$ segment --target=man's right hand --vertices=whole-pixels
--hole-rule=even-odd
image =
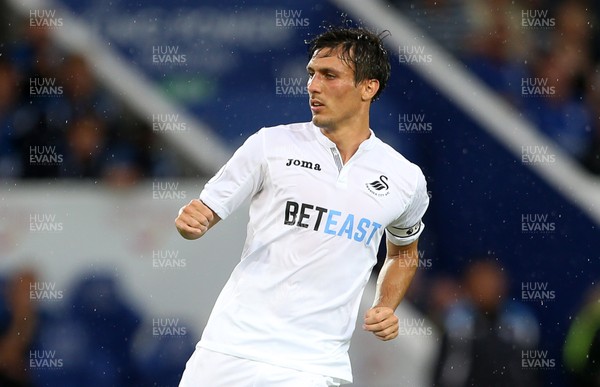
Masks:
[[[201,237],[215,224],[220,220],[219,216],[201,201],[197,199],[193,199],[191,202],[180,209],[179,214],[175,220],[175,224],[178,231],[185,239],[193,240]]]

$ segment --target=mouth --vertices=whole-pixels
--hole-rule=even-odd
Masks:
[[[317,112],[323,109],[325,105],[320,101],[315,99],[311,99],[310,102],[310,107],[312,112]]]

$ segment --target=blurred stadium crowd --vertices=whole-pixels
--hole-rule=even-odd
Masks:
[[[168,177],[181,176],[182,167],[176,154],[160,141],[146,121],[134,115],[120,98],[108,92],[94,75],[93,70],[84,56],[74,52],[65,52],[54,43],[47,27],[33,27],[5,9],[2,17],[5,21],[0,32],[1,49],[0,62],[0,178],[54,178],[93,179],[116,185],[131,185],[144,178]]]
[[[445,48],[454,54],[475,74],[560,147],[592,173],[600,175],[600,30],[597,25],[600,18],[599,2],[588,0],[497,0],[484,1],[470,0],[389,0],[411,20]]]
[[[583,0],[549,1],[519,1],[497,0],[483,2],[474,0],[389,0],[424,31],[461,59],[469,69],[514,106],[522,114],[591,172],[600,174],[600,40],[597,26],[599,6],[595,2]],[[181,176],[182,169],[174,155],[165,149],[147,121],[133,115],[119,98],[109,93],[95,78],[84,56],[62,51],[53,44],[46,29],[13,20],[0,31],[3,43],[0,66],[0,176],[19,178],[100,178],[120,184],[150,177]],[[45,152],[63,156],[60,163],[31,162]],[[43,84],[52,80],[55,84]]]
[[[95,387],[176,386],[186,361],[190,356],[199,337],[192,331],[174,327],[169,318],[149,319],[124,295],[114,274],[100,271],[85,273],[69,290],[69,299],[63,299],[65,293],[41,282],[34,271],[22,270],[0,281],[0,385],[9,387],[42,386],[84,386]],[[534,387],[544,385],[543,370],[563,366],[568,370],[572,387],[597,387],[600,379],[600,326],[599,287],[593,288],[586,297],[570,328],[564,346],[562,359],[546,358],[540,342],[540,323],[529,305],[509,297],[511,283],[509,274],[495,256],[473,258],[460,279],[447,276],[425,276],[420,272],[406,297],[427,317],[428,325],[442,333],[439,353],[435,359],[430,385],[447,387],[496,386]],[[391,387],[374,384],[368,387]],[[412,328],[404,325],[407,332]]]
[[[91,272],[84,274],[68,293],[72,296],[40,280],[33,270],[23,270],[8,278],[3,278],[0,283],[0,387],[35,386],[90,387],[177,386],[185,363],[191,354],[199,337],[186,328],[170,328],[170,318],[149,319],[124,295],[114,274],[105,272]]]
[[[531,387],[547,385],[544,371],[562,367],[566,370],[568,385],[582,387],[600,386],[599,352],[600,348],[600,288],[594,287],[584,299],[565,340],[562,358],[556,359],[547,356],[540,335],[541,322],[527,303],[509,296],[516,285],[498,257],[482,256],[471,259],[461,278],[444,275],[425,276],[420,272],[411,286],[407,297],[432,323],[442,334],[440,349],[431,378],[432,386],[455,387],[480,386],[527,386]]]
[[[462,60],[464,64],[591,173],[600,175],[600,56],[599,5],[594,1],[440,0],[388,0],[427,33]],[[3,22],[0,31],[0,166],[0,178],[87,178],[125,187],[146,178],[183,176],[191,171],[157,137],[146,120],[131,113],[122,100],[108,92],[94,76],[85,57],[56,48],[45,28],[30,28],[14,19],[12,23]],[[64,309],[46,308],[44,302],[34,303],[30,299],[31,284],[36,282],[35,273],[21,272],[0,282],[0,386],[124,386],[175,385],[197,337],[151,337],[143,315],[121,297],[116,280],[108,275],[84,275]],[[537,350],[539,323],[527,305],[506,299],[511,280],[497,258],[474,259],[462,278],[419,276],[408,296],[444,333],[434,379],[439,386],[535,386],[543,383],[540,374],[522,368],[523,351]],[[574,386],[600,386],[600,312],[597,291],[584,300],[565,344],[564,359],[558,359],[571,373]],[[61,349],[63,364],[58,372],[50,367],[31,368],[31,358],[51,360],[48,350]],[[55,79],[61,89],[44,96],[30,88],[53,87],[33,80]],[[539,80],[547,80],[545,92],[534,95],[525,92]],[[31,162],[33,156],[62,157],[60,162]],[[9,12],[0,6],[5,21]]]

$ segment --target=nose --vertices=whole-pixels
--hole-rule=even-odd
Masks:
[[[313,76],[308,78],[307,85],[307,91],[312,94],[312,93],[316,93],[320,92],[320,88],[321,82],[317,79],[319,76],[318,74],[314,74]]]

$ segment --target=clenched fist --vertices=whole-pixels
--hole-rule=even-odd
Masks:
[[[366,331],[370,331],[379,339],[383,341],[387,341],[397,337],[399,328],[397,316],[394,313],[394,309],[387,307],[375,307],[368,310],[365,315],[363,327]]]
[[[197,199],[195,199],[180,209],[179,214],[175,220],[175,224],[178,231],[185,239],[193,240],[201,237],[215,224],[220,220],[219,216],[201,201]]]

